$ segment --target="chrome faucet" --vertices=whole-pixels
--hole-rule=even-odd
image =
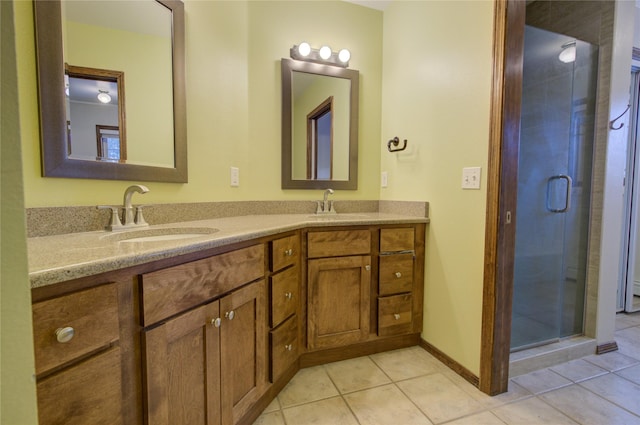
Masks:
[[[122,224],[124,226],[146,226],[148,225],[144,220],[142,216],[142,211],[141,207],[136,207],[136,214],[134,219],[134,213],[132,203],[132,197],[135,192],[143,194],[148,193],[149,189],[145,186],[141,185],[133,185],[128,187],[125,191],[123,200],[123,204],[124,212]]]
[[[333,201],[329,201],[327,197],[335,192],[329,188],[324,191],[323,201],[317,201],[317,207],[316,214],[337,214],[333,206]]]
[[[125,191],[122,206],[116,206],[100,205],[96,207],[99,209],[106,209],[111,211],[111,216],[109,224],[106,226],[106,230],[113,231],[117,231],[129,229],[133,227],[147,227],[148,225],[142,214],[142,206],[139,205],[135,207],[135,216],[134,213],[134,208],[132,204],[132,197],[135,192],[143,194],[148,192],[149,190],[146,186],[140,185],[131,185]],[[120,214],[120,210],[123,209],[124,213],[121,221]]]

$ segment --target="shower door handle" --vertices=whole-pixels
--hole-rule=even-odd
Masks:
[[[570,176],[562,174],[561,174],[550,177],[547,182],[547,189],[546,206],[548,211],[555,213],[562,213],[566,212],[570,208],[571,202],[571,194],[572,180]],[[552,208],[551,203],[551,189],[552,183],[557,180],[566,180],[566,185],[565,204],[563,208]]]

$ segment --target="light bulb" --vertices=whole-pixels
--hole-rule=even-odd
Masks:
[[[311,51],[311,48],[309,44],[305,42],[302,42],[298,47],[298,52],[301,56],[305,57],[309,55]]]
[[[350,51],[346,49],[341,49],[338,55],[339,60],[343,63],[347,63],[350,59]]]
[[[322,46],[319,51],[319,54],[322,59],[327,60],[331,57],[332,52],[330,47],[328,46]]]
[[[563,48],[558,57],[559,60],[564,63],[571,63],[575,61],[576,59],[576,47],[575,43],[568,45],[564,45]]]
[[[105,91],[99,90],[99,94],[97,96],[98,100],[101,102],[106,104],[107,103],[111,102],[111,96]]]

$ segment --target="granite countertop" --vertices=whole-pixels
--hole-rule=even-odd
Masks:
[[[253,215],[222,218],[158,225],[119,232],[99,231],[27,238],[31,288],[36,288],[74,279],[125,268],[158,260],[258,238],[296,229],[346,225],[362,225],[416,223],[429,223],[428,218],[375,212],[330,215],[296,214]],[[129,236],[149,236],[165,233],[170,234],[178,232],[190,233],[205,233],[194,238],[139,242],[125,241]],[[213,233],[205,234],[211,229],[216,229]],[[136,235],[131,235],[132,232],[142,232]]]

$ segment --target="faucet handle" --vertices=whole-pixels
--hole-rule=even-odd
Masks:
[[[111,231],[115,230],[123,228],[119,215],[119,211],[120,207],[116,206],[109,206],[99,205],[96,209],[107,209],[111,210],[111,215],[109,224],[104,228]]]
[[[143,216],[142,211],[143,206],[142,205],[138,205],[137,207],[136,205],[136,210],[135,215],[134,222],[136,226],[148,226],[148,224],[145,220]]]

